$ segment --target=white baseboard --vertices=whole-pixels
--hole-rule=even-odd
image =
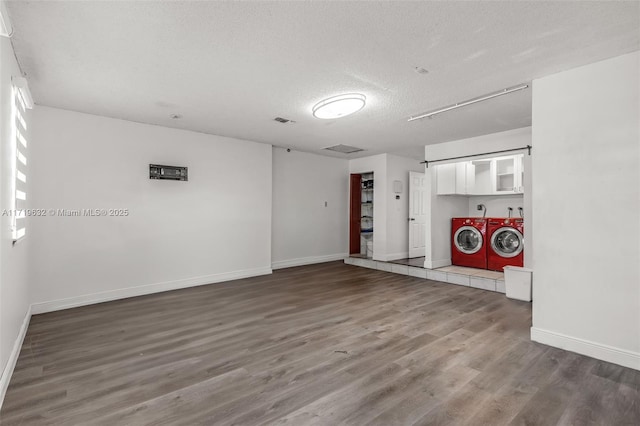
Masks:
[[[329,262],[331,261],[342,260],[348,257],[348,253],[339,253],[335,254],[320,256],[314,256],[299,258],[292,259],[280,261],[272,262],[272,269],[279,269],[291,267],[307,265],[311,264]]]
[[[31,305],[31,314],[38,314],[77,307],[120,299],[179,289],[257,276],[272,274],[271,268],[264,267],[230,272],[197,277],[180,280],[163,282],[95,293],[69,298],[43,302],[35,303]]]
[[[27,310],[26,314],[11,351],[7,362],[0,378],[0,408],[1,408],[15,367],[23,344],[31,317],[31,306]]]
[[[451,264],[451,259],[444,259],[440,260],[425,260],[424,265],[425,268],[430,269],[435,269],[443,267],[450,266]]]
[[[531,340],[541,343],[609,362],[633,369],[640,370],[640,353],[630,351],[586,340],[539,328],[531,327]]]

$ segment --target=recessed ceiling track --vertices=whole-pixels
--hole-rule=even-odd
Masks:
[[[414,116],[411,116],[408,120],[408,122],[424,118],[431,117],[438,114],[483,101],[488,100],[493,98],[511,93],[528,88],[530,86],[527,84],[521,84],[523,85],[516,86],[509,88],[504,89],[500,91],[495,92],[485,95],[460,102],[446,107]]]

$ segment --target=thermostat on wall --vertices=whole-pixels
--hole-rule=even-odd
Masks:
[[[151,164],[149,166],[149,175],[150,179],[171,180],[184,181],[188,181],[188,167],[171,166]]]

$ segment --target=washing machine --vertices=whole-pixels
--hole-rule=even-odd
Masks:
[[[487,252],[486,248],[487,234],[487,220],[484,218],[452,218],[452,227],[451,254],[452,264],[458,266],[486,269],[487,265]]]
[[[523,266],[524,234],[524,224],[522,218],[489,218],[487,225],[487,269],[503,272],[503,266]]]

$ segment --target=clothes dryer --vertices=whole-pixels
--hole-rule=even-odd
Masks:
[[[524,234],[524,224],[522,218],[489,218],[487,225],[487,269],[503,272],[503,266],[523,266]]]

